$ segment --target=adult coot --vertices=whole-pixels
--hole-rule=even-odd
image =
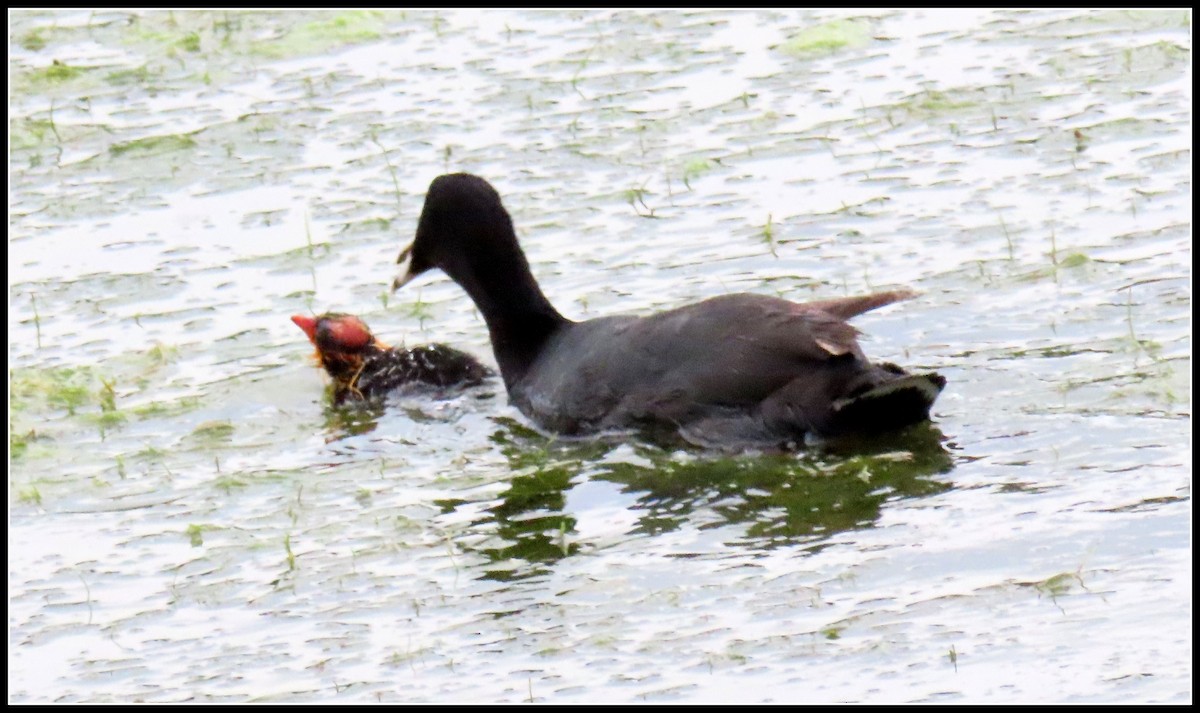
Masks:
[[[488,182],[471,174],[451,174],[437,177],[429,188],[413,242],[400,252],[394,290],[429,269],[440,268],[468,292],[486,321],[495,353],[511,402],[542,428],[566,434],[585,434],[613,428],[640,427],[676,430],[688,441],[709,447],[784,446],[803,442],[805,435],[829,436],[890,430],[924,420],[946,381],[939,374],[909,374],[893,364],[869,362],[856,341],[857,331],[845,321],[866,311],[912,296],[907,290],[801,304],[758,294],[729,294],[649,316],[620,315],[576,322],[563,317],[547,300],[532,275],[500,196]]]
[[[423,345],[410,349],[393,348],[377,339],[362,320],[355,316],[337,313],[328,313],[315,317],[296,315],[291,318],[304,332],[316,348],[315,358],[333,379],[335,405],[350,400],[372,400],[381,398],[390,391],[412,384],[440,387],[477,384],[493,372],[470,355],[442,344]]]

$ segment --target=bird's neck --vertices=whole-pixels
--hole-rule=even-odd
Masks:
[[[495,356],[508,390],[523,378],[550,338],[563,327],[571,323],[558,312],[544,295],[533,276],[523,252],[517,250],[492,256],[488,260],[475,262],[471,271],[446,270],[450,276],[466,290],[480,311],[488,326]]]

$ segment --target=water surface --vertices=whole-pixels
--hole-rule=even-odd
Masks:
[[[247,701],[1178,702],[1191,700],[1191,13],[1070,11],[688,12],[14,12],[10,36],[10,700],[16,702]],[[569,318],[647,311],[740,290],[807,300],[909,285],[922,297],[857,319],[868,354],[948,377],[932,423],[883,440],[786,456],[723,456],[635,440],[567,441],[532,432],[496,384],[446,400],[400,399],[379,410],[332,410],[291,313],[334,309],[359,314],[390,342],[443,341],[491,359],[486,328],[462,290],[440,275],[388,295],[396,251],[411,237],[428,181],[447,170],[480,173],[501,191],[543,290]]]

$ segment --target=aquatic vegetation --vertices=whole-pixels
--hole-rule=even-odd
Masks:
[[[801,58],[829,54],[845,49],[866,45],[870,39],[870,25],[868,21],[860,19],[846,19],[833,21],[801,30],[776,48],[785,54]]]
[[[291,546],[291,533],[287,533],[284,538],[283,542],[286,555],[287,566],[287,571],[292,573],[296,568],[296,558]]]
[[[105,75],[106,82],[115,86],[134,85],[143,85],[155,78],[160,78],[164,75],[161,69],[153,69],[150,64],[146,63],[133,68],[116,70]]]
[[[17,496],[18,502],[35,505],[42,505],[42,497],[38,488],[31,486],[18,489]]]
[[[240,489],[248,487],[249,483],[245,480],[236,476],[226,475],[221,475],[212,481],[213,487],[221,491],[226,495],[230,495],[236,489]]]
[[[203,545],[203,531],[208,530],[215,529],[211,526],[194,524],[189,524],[185,532],[192,547],[199,547]]]
[[[17,39],[17,43],[22,47],[31,51],[39,51],[45,48],[47,42],[46,35],[48,32],[47,28],[40,27],[36,27],[24,33]]]
[[[11,123],[11,145],[14,150],[33,148],[52,143],[48,139],[53,136],[53,143],[61,143],[61,138],[58,134],[57,129],[52,119],[37,119],[29,117],[23,117]]]
[[[761,233],[762,240],[767,246],[772,256],[778,258],[778,254],[776,248],[775,233],[772,221],[772,215],[768,214],[767,222],[762,226]]]
[[[95,369],[87,367],[54,367],[45,369],[29,368],[18,368],[10,371],[10,408],[15,412],[65,409],[68,415],[73,415],[83,406],[99,404],[99,392],[96,388],[102,378]]]
[[[146,137],[118,143],[109,146],[109,152],[114,156],[120,156],[127,153],[136,153],[140,155],[150,155],[190,149],[195,147],[198,143],[188,134],[175,134]]]
[[[430,304],[422,299],[421,292],[418,290],[416,297],[413,301],[402,306],[403,313],[409,317],[418,321],[418,329],[424,332],[426,321],[432,319],[434,314]]]
[[[214,443],[228,441],[232,436],[235,430],[234,425],[228,421],[207,421],[199,425],[192,431],[191,436],[204,442],[209,443]]]
[[[284,30],[280,36],[253,46],[252,52],[269,57],[278,58],[307,54],[316,54],[343,46],[370,41],[382,37],[386,29],[385,14],[377,11],[356,11],[328,12],[318,19]]]
[[[71,66],[56,59],[50,64],[38,70],[32,71],[24,76],[27,81],[35,84],[40,83],[61,83],[81,76],[94,68],[78,66]]]
[[[141,419],[151,419],[178,416],[201,407],[202,402],[199,397],[191,396],[185,396],[174,399],[147,402],[130,408],[131,413]]]
[[[702,157],[689,160],[683,167],[682,174],[682,180],[685,186],[690,190],[692,189],[690,181],[699,177],[709,172],[719,165],[719,161]]]

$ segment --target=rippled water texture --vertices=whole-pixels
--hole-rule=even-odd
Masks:
[[[1191,12],[1055,12],[579,12],[239,13],[18,12],[10,16],[10,396],[9,695],[12,702],[247,701],[1179,702],[1191,700]],[[857,319],[868,354],[948,377],[933,423],[883,441],[819,448],[797,455],[731,457],[630,440],[563,442],[532,432],[496,384],[445,400],[398,398],[385,409],[333,410],[291,314],[332,309],[360,314],[389,342],[442,341],[491,359],[485,326],[462,291],[439,274],[388,295],[396,251],[411,235],[430,179],[454,169],[482,174],[501,190],[543,289],[573,319],[654,309],[739,290],[813,300],[907,284],[922,297]]]

